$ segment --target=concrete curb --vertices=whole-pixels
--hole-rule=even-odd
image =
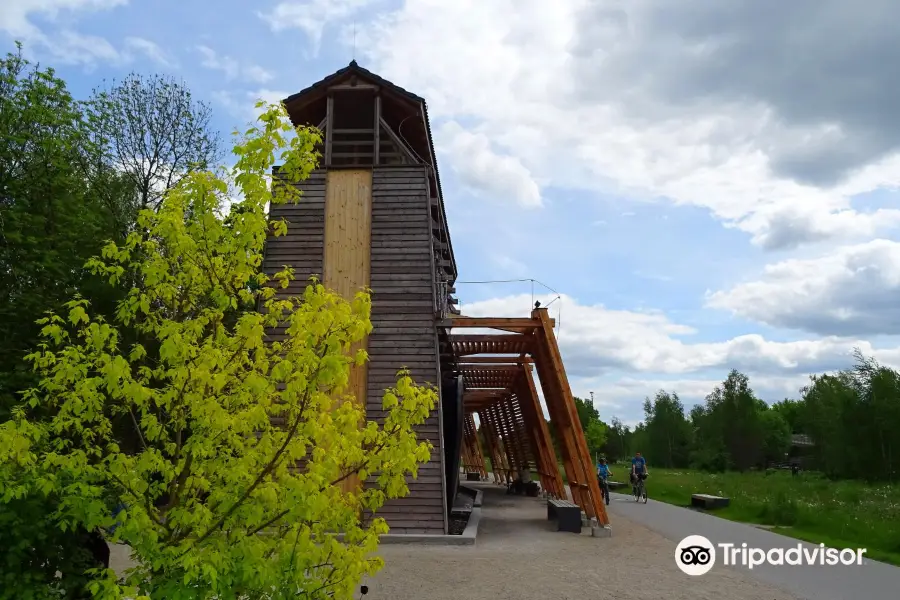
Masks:
[[[409,544],[442,545],[464,546],[475,545],[477,536],[478,528],[481,516],[481,507],[474,507],[471,512],[464,532],[460,535],[414,534],[384,534],[379,537],[380,543],[387,544]]]
[[[462,487],[469,491],[473,492],[475,497],[473,507],[481,507],[483,498],[483,490],[467,486],[462,485],[459,487]]]

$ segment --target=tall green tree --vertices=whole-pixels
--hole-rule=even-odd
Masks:
[[[605,455],[608,460],[612,462],[621,460],[628,455],[631,432],[629,427],[624,425],[619,418],[614,416],[611,420],[607,430],[606,442],[601,449],[601,453]]]
[[[665,467],[684,467],[689,463],[690,427],[684,413],[684,407],[676,393],[671,393],[660,390],[652,401],[648,398],[644,401],[645,425],[648,446],[644,451],[655,464]]]
[[[900,447],[897,434],[900,429],[900,374],[864,356],[856,350],[854,367],[833,375],[811,376],[809,384],[802,391],[802,399],[805,428],[815,444],[812,450],[816,466],[832,477],[857,477],[874,480],[894,480],[897,476]]]
[[[786,398],[782,401],[772,404],[771,408],[781,416],[788,426],[791,432],[796,434],[805,433],[804,425],[803,421],[804,417],[803,411],[804,407],[803,402]]]
[[[158,211],[142,210],[137,229],[121,244],[110,243],[88,266],[115,285],[133,281],[112,322],[91,314],[90,304],[78,296],[66,304],[66,313],[42,319],[42,344],[29,358],[41,379],[11,420],[0,425],[0,499],[10,499],[34,492],[58,496],[54,518],[63,526],[83,526],[131,546],[137,564],[122,586],[111,571],[97,572],[89,588],[96,598],[212,599],[351,598],[362,576],[377,571],[382,562],[371,555],[387,527],[382,519],[362,516],[381,507],[385,499],[407,494],[406,479],[432,452],[428,442],[418,442],[413,427],[423,422],[437,402],[434,390],[416,386],[404,372],[384,397],[385,423],[364,422],[365,411],[348,392],[350,368],[367,360],[364,350],[351,355],[349,349],[371,331],[369,296],[361,292],[351,303],[317,285],[308,286],[304,298],[277,297],[275,287],[287,288],[293,274],[290,268],[269,277],[260,270],[268,228],[266,204],[297,201],[296,185],[315,167],[317,132],[292,128],[283,107],[269,107],[235,148],[238,161],[230,175],[244,194],[228,225],[220,216],[228,190],[224,176],[208,172],[188,173],[164,198]],[[130,418],[140,443],[136,451],[123,448],[113,423],[120,414]],[[149,343],[122,344],[121,327],[136,328]],[[30,419],[28,407],[51,407],[51,419]],[[280,156],[279,183],[270,191],[272,165]],[[283,326],[283,340],[267,342],[266,331]],[[287,233],[286,222],[271,224],[275,236]],[[341,487],[357,477],[374,485]]]
[[[109,240],[122,240],[115,216],[117,207],[128,204],[132,191],[125,177],[96,160],[100,149],[93,143],[82,105],[74,99],[52,69],[45,69],[24,60],[20,46],[0,60],[0,340],[0,423],[6,421],[22,400],[20,394],[38,381],[25,356],[38,345],[41,327],[35,323],[50,310],[59,310],[76,291],[92,301],[97,312],[111,315],[121,294],[83,266]],[[0,500],[6,502],[0,513],[0,547],[5,548],[0,563],[0,598],[33,599],[49,597],[80,598],[89,579],[84,570],[100,565],[105,551],[103,541],[81,526],[62,529],[48,518],[59,498],[53,493],[34,493],[10,497],[2,490]],[[45,418],[51,414],[47,406],[36,406],[30,411],[33,418]]]
[[[182,82],[168,76],[131,73],[122,80],[95,90],[86,105],[94,141],[102,151],[100,160],[124,175],[135,191],[130,213],[120,215],[124,226],[133,224],[139,210],[158,207],[165,193],[190,172],[214,167],[221,157],[221,142],[217,133],[211,126],[212,111],[208,104],[194,98],[190,89]]]
[[[693,467],[715,472],[725,471],[731,463],[722,432],[723,426],[721,413],[710,409],[708,406],[697,404],[690,410],[690,420],[692,431],[692,440],[691,463]]]
[[[789,451],[791,440],[791,427],[785,419],[782,412],[764,405],[760,409],[760,425],[762,432],[762,457],[765,465],[775,462],[781,462]]]
[[[120,202],[129,195],[127,183],[110,170],[94,163],[97,147],[92,143],[82,110],[52,69],[43,69],[24,60],[20,48],[0,61],[0,340],[0,420],[7,416],[18,392],[33,384],[32,374],[22,358],[37,341],[39,328],[35,323],[47,310],[56,309],[76,291],[95,301],[98,309],[111,308],[109,287],[85,269],[84,264],[107,240],[119,238],[107,201]]]
[[[592,457],[601,452],[607,438],[607,426],[601,421],[599,413],[591,401],[576,397],[574,399],[581,426],[584,432],[589,451]]]

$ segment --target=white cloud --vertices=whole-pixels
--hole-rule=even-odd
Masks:
[[[441,127],[437,135],[437,151],[441,153],[444,161],[449,163],[462,183],[494,201],[514,204],[527,208],[541,207],[542,203],[540,188],[519,158],[508,154],[500,155],[492,149],[490,140],[485,134],[466,131],[457,122],[450,122]]]
[[[168,55],[160,46],[153,42],[139,37],[127,37],[125,40],[125,52],[129,59],[138,54],[143,55],[162,66],[171,67],[177,66],[175,61],[168,56]]]
[[[197,45],[196,50],[202,55],[201,66],[213,70],[220,71],[224,74],[227,81],[238,79],[246,82],[257,83],[265,83],[273,79],[274,75],[259,65],[243,62],[226,55],[220,55],[210,47],[203,45]]]
[[[231,114],[245,121],[253,121],[259,116],[259,112],[254,105],[260,100],[273,104],[279,102],[290,95],[290,92],[263,88],[239,93],[233,91],[221,90],[212,92],[212,97]]]
[[[422,0],[408,3],[360,33],[360,42],[376,72],[428,98],[431,116],[468,123],[469,140],[490,140],[490,152],[510,158],[505,189],[509,195],[518,181],[540,181],[549,185],[642,197],[664,197],[674,202],[708,208],[720,221],[749,233],[756,244],[773,249],[829,239],[859,240],[900,225],[900,210],[888,208],[870,216],[852,209],[852,196],[881,187],[895,188],[900,182],[900,162],[894,154],[872,155],[861,169],[851,170],[843,181],[811,185],[773,168],[773,160],[784,166],[814,143],[821,145],[844,131],[785,119],[774,100],[748,95],[708,99],[698,90],[696,102],[669,102],[653,83],[663,75],[666,55],[674,56],[685,69],[706,56],[702,42],[690,48],[676,33],[663,37],[656,33],[666,12],[665,3],[574,0],[547,2],[535,0],[460,1]],[[469,183],[480,183],[487,194],[496,195],[501,184],[477,173],[477,162]],[[709,3],[697,3],[693,18],[702,23],[718,10]],[[589,12],[609,9],[606,22],[597,22]],[[722,77],[741,78],[739,72],[727,72]],[[532,191],[519,196],[533,200],[538,196]],[[631,70],[621,72],[623,60]]]
[[[320,48],[324,30],[329,24],[343,21],[380,0],[307,0],[305,1],[285,1],[278,4],[268,13],[258,12],[258,16],[269,24],[270,28],[276,32],[294,28],[302,30],[309,38],[313,51],[313,55],[317,55]]]
[[[612,379],[608,378],[572,378],[570,382],[574,396],[590,399],[590,392],[594,391],[594,404],[604,421],[609,422],[612,417],[618,417],[624,424],[632,426],[643,420],[643,402],[645,398],[653,398],[658,391],[662,390],[672,393],[677,393],[685,408],[687,414],[695,404],[703,404],[706,396],[722,383],[728,373],[723,372],[719,378],[677,378],[673,379],[624,377]],[[758,397],[770,403],[780,401],[784,398],[798,398],[799,390],[810,381],[807,374],[785,376],[757,375],[750,378],[750,385]]]
[[[834,336],[778,342],[754,334],[737,336],[723,341],[689,341],[697,333],[693,328],[673,322],[660,312],[643,312],[607,309],[601,305],[584,305],[565,295],[549,307],[551,316],[557,317],[558,302],[562,302],[559,345],[573,395],[587,399],[594,392],[595,405],[605,420],[617,415],[624,423],[633,425],[643,418],[643,400],[661,390],[678,393],[687,410],[705,399],[733,368],[747,374],[757,396],[771,403],[787,397],[796,398],[811,374],[821,374],[851,367],[853,363],[852,351],[857,346],[865,355],[873,356],[883,364],[900,369],[900,346],[877,348],[865,340]],[[531,295],[522,294],[465,304],[462,311],[467,316],[524,317],[530,315]],[[498,333],[492,330],[468,330],[464,333]],[[546,306],[553,297],[537,296]]]
[[[870,242],[840,248],[824,256],[802,259],[791,259],[766,266],[759,280],[741,283],[730,289],[709,294],[707,300],[709,307],[727,309],[738,315],[777,327],[796,328],[823,334],[852,335],[900,335],[900,242],[878,239]]]
[[[123,61],[121,53],[107,40],[98,36],[86,35],[71,31],[62,31],[53,35],[49,47],[56,57],[58,61],[70,64],[77,64],[92,65],[96,62],[113,63],[119,63]]]
[[[56,20],[60,13],[70,13],[106,10],[127,4],[128,0],[6,0],[0,4],[0,29],[14,37],[23,38],[41,37],[42,33],[30,20],[30,16],[38,14],[49,20]]]
[[[510,276],[526,277],[529,272],[528,266],[522,262],[505,254],[497,254],[492,256],[491,257],[491,261],[503,272]]]
[[[695,373],[707,370],[729,370],[733,368],[749,373],[767,376],[802,375],[850,367],[855,346],[889,365],[900,365],[900,348],[876,349],[866,340],[834,336],[783,342],[767,340],[759,334],[746,334],[722,341],[689,341],[697,332],[691,327],[673,322],[658,310],[641,312],[609,309],[601,305],[584,305],[563,294],[561,298],[559,345],[570,377],[598,377],[617,372],[645,373],[654,375]],[[465,304],[462,308],[464,315],[505,317],[528,316],[531,305],[531,295],[522,294]],[[553,297],[535,296],[546,306]],[[554,304],[548,309],[554,314],[559,307]]]
[[[58,63],[93,65],[98,61],[115,63],[122,62],[124,56],[107,40],[97,36],[80,34],[67,28],[47,34],[31,21],[31,17],[39,15],[45,19],[55,22],[64,14],[68,17],[83,12],[92,12],[106,10],[127,4],[128,0],[7,0],[0,4],[0,30],[12,37],[27,44],[29,53],[34,47],[43,48],[50,52]]]

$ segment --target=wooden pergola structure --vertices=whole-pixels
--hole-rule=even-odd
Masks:
[[[487,476],[484,455],[490,458],[494,480],[498,483],[510,483],[523,471],[537,471],[543,489],[555,497],[565,499],[567,495],[552,442],[550,430],[540,405],[533,369],[537,372],[552,426],[558,442],[563,466],[573,501],[590,517],[596,517],[601,526],[609,523],[599,485],[553,331],[554,322],[548,315],[546,308],[535,308],[529,318],[493,318],[453,317],[444,324],[452,333],[448,336],[457,372],[462,376],[464,384],[463,404],[465,415],[462,450],[462,462],[466,469]],[[483,334],[457,333],[461,329],[491,329],[497,332]],[[475,415],[478,419],[485,443],[483,447],[476,428]]]

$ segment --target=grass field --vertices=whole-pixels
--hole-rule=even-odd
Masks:
[[[715,510],[713,514],[733,521],[774,526],[776,532],[803,540],[839,548],[867,548],[867,557],[900,566],[900,485],[870,485],[855,481],[831,481],[813,473],[802,473],[794,478],[788,470],[767,474],[759,472],[712,474],[688,470],[670,470],[655,468],[650,470],[647,486],[649,498],[681,506],[688,506],[692,493],[706,493],[730,497],[729,508]],[[620,465],[612,467],[617,476],[628,472],[629,466]]]

